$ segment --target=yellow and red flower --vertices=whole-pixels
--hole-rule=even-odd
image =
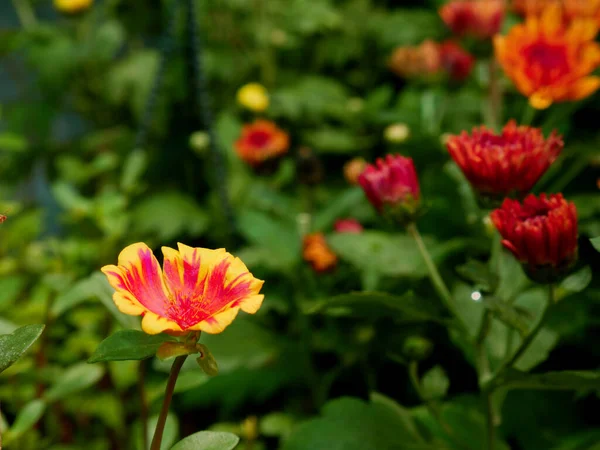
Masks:
[[[471,36],[480,39],[486,39],[490,38],[499,32],[504,18],[505,8],[505,2],[502,0],[452,0],[441,7],[439,13],[442,19],[455,35],[460,36]]]
[[[258,166],[267,160],[273,159],[280,156],[288,151],[289,145],[289,137],[287,133],[279,128],[276,124],[270,121],[259,119],[250,124],[243,125],[241,135],[234,145],[237,152],[241,159],[252,166]]]
[[[54,0],[54,5],[57,10],[63,13],[68,14],[77,14],[82,12],[90,8],[93,3],[93,0]]]
[[[340,233],[347,233],[360,234],[363,230],[363,226],[357,220],[352,218],[346,219],[339,219],[335,221],[334,228],[335,232]]]
[[[542,194],[538,197],[531,194],[526,197],[522,203],[512,199],[505,199],[501,207],[491,212],[491,219],[503,238],[502,244],[522,263],[529,276],[536,281],[545,282],[554,281],[569,270],[577,259],[577,214],[575,206],[572,202],[567,202],[561,194]]]
[[[118,265],[107,265],[101,269],[114,289],[113,300],[120,311],[128,315],[143,316],[142,329],[149,334],[167,333],[177,335],[190,331],[204,331],[208,333],[221,333],[235,318],[239,310],[253,314],[260,308],[264,295],[258,294],[264,282],[254,278],[242,261],[222,249],[213,250],[201,248],[194,248],[178,243],[178,251],[168,247],[162,247],[164,258],[162,270],[151,249],[145,243],[137,243],[128,246],[119,254]]]
[[[337,264],[338,259],[336,254],[330,249],[324,236],[322,233],[312,233],[303,237],[303,256],[304,260],[311,264],[312,268],[317,272],[326,272],[333,269]]]
[[[600,65],[600,46],[593,41],[598,30],[594,20],[584,19],[573,20],[569,25],[563,25],[563,18],[560,8],[554,4],[545,8],[541,16],[528,16],[525,23],[513,26],[507,36],[496,36],[494,42],[496,55],[506,74],[510,78],[521,93],[528,97],[531,106],[538,109],[546,108],[555,102],[573,101],[582,99],[590,95],[600,87],[600,77],[588,75]]]
[[[398,155],[388,155],[384,158],[378,158],[375,164],[367,166],[359,177],[358,181],[372,205],[382,214],[399,223],[405,223],[415,218],[420,204],[420,189],[414,164],[412,159]]]
[[[503,129],[499,135],[484,126],[474,128],[471,135],[464,131],[459,135],[450,136],[445,144],[451,156],[474,188],[482,194],[490,196],[506,196],[512,193],[525,194],[530,190],[555,160],[563,149],[563,140],[554,131],[546,140],[543,135],[541,129],[524,126],[517,126],[516,121],[510,121]]]

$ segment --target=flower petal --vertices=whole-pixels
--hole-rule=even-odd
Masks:
[[[126,314],[139,315],[147,310],[163,316],[169,303],[168,293],[164,284],[160,267],[150,248],[145,243],[136,243],[125,248],[120,254],[118,260],[118,266],[110,265],[102,268],[111,285],[115,288],[116,292],[113,298],[118,308]]]
[[[171,331],[175,334],[179,334],[182,330],[178,324],[164,317],[162,317],[152,312],[147,312],[143,317],[141,325],[144,332],[151,335],[158,334],[162,332],[167,332],[167,333]]]
[[[222,332],[234,320],[238,313],[240,308],[238,307],[232,307],[234,308],[229,308],[202,321],[196,325],[190,328],[190,330],[200,330],[210,334],[217,334]]]

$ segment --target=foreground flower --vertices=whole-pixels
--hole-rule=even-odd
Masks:
[[[237,93],[237,100],[240,105],[249,110],[256,112],[263,112],[269,107],[269,98],[267,90],[263,85],[256,83],[248,83],[240,88]]]
[[[513,193],[522,194],[529,192],[534,185],[558,156],[563,148],[563,141],[554,131],[546,140],[540,129],[524,126],[517,126],[515,121],[510,121],[503,129],[499,135],[484,126],[474,128],[471,134],[463,131],[460,135],[450,136],[446,142],[446,146],[451,156],[474,188],[482,194],[490,196],[499,196],[503,197]]]
[[[252,166],[258,166],[262,163],[267,160],[273,159],[287,152],[289,145],[289,136],[272,122],[264,120],[257,120],[252,123],[243,126],[240,138],[235,143],[235,148],[241,159]]]
[[[359,177],[358,181],[372,205],[383,215],[401,224],[405,224],[411,221],[416,217],[420,201],[420,191],[417,174],[412,159],[398,155],[387,155],[386,157],[377,159],[375,164],[367,166]]]
[[[118,265],[103,266],[102,271],[115,291],[113,300],[120,311],[128,315],[143,316],[142,329],[149,334],[167,333],[176,334],[199,329],[208,333],[219,333],[233,321],[240,309],[251,314],[255,313],[261,305],[264,295],[258,294],[264,282],[254,278],[240,259],[234,257],[223,249],[211,250],[178,244],[178,251],[167,247],[163,247],[164,262],[162,270],[150,248],[145,243],[136,243],[127,247],[119,254]]]
[[[360,234],[363,230],[363,226],[355,219],[350,218],[346,219],[337,219],[334,225],[334,230],[338,233],[347,233]]]
[[[555,102],[573,101],[582,99],[590,95],[600,87],[600,78],[588,75],[600,65],[600,46],[593,41],[597,31],[595,21],[582,19],[573,21],[567,26],[563,26],[560,8],[556,4],[546,8],[541,16],[529,16],[525,23],[516,25],[510,30],[507,36],[497,36],[494,40],[496,55],[506,74],[515,84],[518,90],[528,98],[531,106],[538,109],[546,108]]]
[[[485,39],[490,38],[499,32],[501,26],[504,18],[505,2],[502,0],[454,0],[447,3],[440,8],[439,13],[442,19],[455,35],[460,36],[471,36],[480,39]]]
[[[54,0],[54,5],[56,9],[62,13],[69,14],[76,14],[82,12],[86,10],[93,4],[93,0]]]
[[[511,199],[505,199],[501,207],[492,212],[491,218],[503,239],[502,243],[523,264],[526,271],[531,278],[539,282],[552,282],[565,275],[575,262],[577,258],[577,214],[574,204],[565,200],[561,194],[541,194],[538,198],[531,193],[522,203]]]
[[[334,268],[337,263],[337,256],[329,247],[323,234],[321,233],[313,233],[305,236],[303,240],[303,257],[305,261],[309,262],[316,272],[325,272]]]

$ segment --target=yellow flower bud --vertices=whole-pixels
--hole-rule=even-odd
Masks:
[[[54,0],[54,5],[56,9],[62,13],[67,14],[75,14],[80,13],[90,8],[94,0]]]
[[[407,140],[410,135],[410,128],[406,124],[402,123],[395,123],[385,128],[384,132],[384,136],[387,141],[391,143],[401,143]]]
[[[237,100],[239,104],[249,110],[256,112],[263,112],[269,107],[269,97],[266,88],[260,84],[256,83],[248,83],[240,88],[237,93]]]

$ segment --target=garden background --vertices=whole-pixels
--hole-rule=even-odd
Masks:
[[[87,363],[103,340],[120,329],[140,329],[140,319],[118,312],[101,266],[115,264],[120,251],[129,244],[143,241],[159,255],[161,246],[223,247],[243,260],[255,277],[264,281],[264,304],[254,316],[243,313],[222,333],[200,335],[220,367],[214,377],[202,372],[193,357],[187,360],[178,379],[161,446],[165,449],[199,430],[227,431],[240,437],[239,449],[330,450],[445,449],[600,450],[599,378],[600,285],[596,276],[600,258],[589,239],[600,235],[599,93],[535,112],[497,65],[490,73],[491,40],[454,39],[473,55],[473,66],[463,75],[460,63],[429,72],[409,58],[394,66],[395,49],[454,38],[438,12],[444,1],[334,0],[62,0],[5,0],[0,3],[0,212],[7,217],[0,225],[0,335],[7,335],[26,325],[45,324],[41,337],[0,377],[0,429],[6,450],[123,450],[149,448],[172,362],[154,357],[138,360]],[[531,122],[548,136],[554,128],[564,137],[565,149],[532,191],[563,194],[578,207],[579,259],[571,274],[556,286],[558,302],[516,368],[534,378],[513,379],[514,386],[497,393],[493,406],[502,418],[490,445],[473,350],[452,329],[451,320],[428,277],[428,269],[413,238],[401,227],[381,220],[346,164],[357,157],[370,162],[391,152],[413,158],[418,173],[424,206],[417,225],[450,291],[457,316],[476,335],[487,309],[494,314],[485,346],[492,362],[505,357],[538,316],[547,291],[529,280],[511,253],[494,248],[495,274],[485,271],[496,232],[477,196],[446,149],[447,137],[483,124],[498,129],[510,119]],[[286,154],[268,164],[245,161],[236,150],[242,127],[260,118],[271,120],[290,137]],[[305,235],[321,231],[327,240],[315,259],[307,258]],[[524,19],[508,10],[500,34]],[[362,226],[341,233],[337,220],[352,218]],[[245,98],[238,90],[249,83],[253,85]],[[539,374],[562,372],[558,379]]]

